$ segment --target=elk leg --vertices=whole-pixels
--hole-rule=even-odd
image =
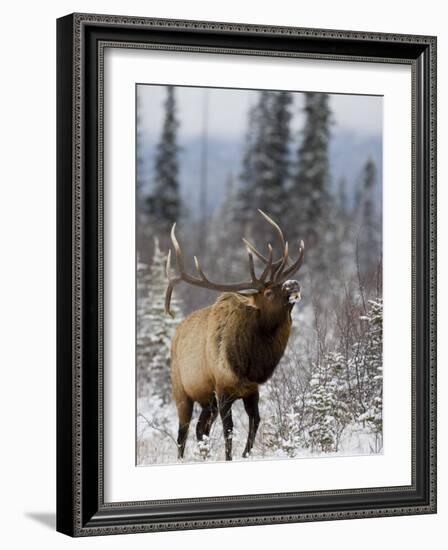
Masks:
[[[189,397],[185,396],[181,401],[177,403],[177,407],[179,420],[179,426],[177,442],[178,446],[178,459],[182,459],[184,455],[185,448],[189,427],[190,421],[192,416],[193,408],[193,401]]]
[[[205,427],[204,434],[208,437],[210,434],[210,430],[218,415],[218,408],[216,398],[213,398],[213,399],[210,406],[211,412],[211,414]]]
[[[198,441],[202,440],[204,436],[208,437],[210,433],[211,427],[216,419],[218,413],[216,400],[214,398],[212,401],[203,407],[196,427],[196,434]]]
[[[259,399],[259,395],[258,391],[243,399],[244,406],[249,418],[249,429],[247,442],[242,456],[246,458],[252,449],[260,421],[259,409],[258,405]]]
[[[219,400],[219,410],[222,421],[223,426],[223,430],[225,442],[225,456],[228,461],[232,460],[232,444],[233,426],[232,413],[231,409],[233,401],[229,396],[222,395]]]

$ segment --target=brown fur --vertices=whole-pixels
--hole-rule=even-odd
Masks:
[[[178,325],[172,344],[171,357],[171,372],[173,395],[178,408],[180,428],[179,435],[179,456],[182,458],[193,402],[199,402],[205,409],[204,415],[212,402],[217,399],[218,409],[223,400],[228,404],[226,413],[230,416],[228,431],[232,430],[230,406],[235,399],[243,398],[245,405],[252,406],[249,402],[255,395],[256,410],[254,414],[258,417],[258,387],[271,377],[285,350],[290,332],[292,307],[279,286],[270,285],[252,296],[244,296],[234,293],[225,293],[219,296],[214,304],[194,312]],[[226,443],[226,458],[231,459],[231,438],[225,431]],[[216,416],[211,413],[210,418],[212,422]],[[246,450],[251,448],[249,441]]]

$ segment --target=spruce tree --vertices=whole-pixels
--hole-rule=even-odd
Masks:
[[[306,395],[304,408],[307,413],[308,419],[307,433],[305,437],[305,444],[315,450],[326,452],[337,452],[343,432],[353,418],[349,406],[349,386],[346,376],[346,360],[339,352],[331,352],[324,355],[320,363],[313,365],[308,391]]]
[[[150,216],[150,220],[156,231],[161,234],[169,230],[174,223],[179,220],[181,209],[181,203],[178,176],[179,172],[178,159],[179,147],[177,143],[177,131],[179,125],[176,114],[176,104],[173,86],[167,86],[167,96],[164,104],[165,114],[160,140],[157,146],[154,169],[154,176],[152,193],[147,200],[147,211]]]
[[[241,187],[238,198],[241,218],[245,223],[246,233],[248,222],[250,232],[255,235],[255,240],[265,241],[267,228],[256,212],[256,207],[264,210],[276,219],[280,219],[284,216],[287,198],[287,186],[290,169],[290,127],[291,115],[290,108],[292,101],[291,93],[282,91],[278,92],[261,91],[256,105],[249,111],[248,132],[241,176]]]
[[[335,441],[331,424],[331,415],[333,407],[333,398],[330,394],[327,387],[327,365],[323,362],[313,366],[309,389],[305,402],[305,407],[308,413],[309,419],[307,429],[306,445],[311,447],[312,451],[318,451],[329,452],[334,450]]]
[[[290,169],[290,153],[289,148],[291,135],[290,134],[290,128],[291,114],[290,110],[292,99],[290,92],[280,91],[282,92],[273,92],[271,96],[270,114],[270,123],[268,126],[267,142],[264,148],[267,156],[271,158],[272,172],[270,172],[270,166],[268,163],[264,173],[265,187],[264,198],[265,204],[265,209],[278,218],[284,214],[285,203],[287,199],[286,192]]]
[[[140,207],[144,185],[146,180],[145,167],[145,157],[143,145],[143,121],[141,100],[137,99],[136,114],[136,184],[136,191],[138,199],[137,203]]]
[[[377,447],[376,452],[382,445],[382,430],[383,424],[382,420],[383,400],[383,348],[382,344],[383,318],[383,308],[382,299],[376,300],[369,300],[369,309],[366,315],[360,318],[368,323],[364,356],[365,364],[364,372],[365,380],[365,396],[366,410],[359,418],[359,420],[367,423],[373,433],[375,434]]]
[[[344,215],[347,213],[348,207],[347,180],[344,176],[343,176],[339,179],[338,192],[338,207],[341,213]]]
[[[252,218],[249,207],[251,194],[256,184],[255,157],[255,149],[259,136],[259,112],[261,97],[260,100],[249,109],[245,142],[240,179],[241,185],[236,194],[235,214],[236,220],[242,228],[246,228],[247,224]]]
[[[358,256],[359,266],[361,273],[365,273],[371,269],[376,267],[379,260],[380,253],[381,231],[381,223],[376,204],[378,199],[376,168],[373,161],[370,157],[366,162],[363,168],[359,185],[356,193],[355,202],[355,217],[358,221],[359,228],[358,251]]]
[[[291,219],[290,224],[293,228],[293,234],[305,239],[308,244],[308,249],[324,237],[323,233],[327,230],[330,197],[329,186],[329,168],[328,151],[330,136],[331,113],[328,94],[312,92],[306,92],[305,97],[305,121],[298,153],[297,168],[291,190]]]
[[[174,334],[175,328],[181,317],[179,301],[173,296],[171,303],[171,309],[176,318],[164,314],[164,301],[166,286],[165,266],[166,262],[166,257],[160,249],[157,237],[154,243],[154,253],[152,263],[150,267],[138,260],[137,267],[137,380],[139,395],[156,395],[161,398],[163,402],[169,402],[171,393],[170,374],[170,356],[171,340]]]

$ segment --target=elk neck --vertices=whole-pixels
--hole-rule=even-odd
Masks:
[[[290,309],[286,308],[274,315],[263,314],[262,310],[251,307],[240,307],[233,310],[233,314],[226,324],[222,326],[223,332],[221,336],[227,361],[230,367],[240,380],[261,384],[265,382],[271,377],[283,354],[289,338],[291,323]],[[225,301],[229,300],[235,308],[235,301],[229,297]]]

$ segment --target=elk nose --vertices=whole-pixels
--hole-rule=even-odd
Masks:
[[[295,291],[290,294],[288,299],[290,304],[294,304],[299,302],[301,299],[301,294],[299,291]]]

